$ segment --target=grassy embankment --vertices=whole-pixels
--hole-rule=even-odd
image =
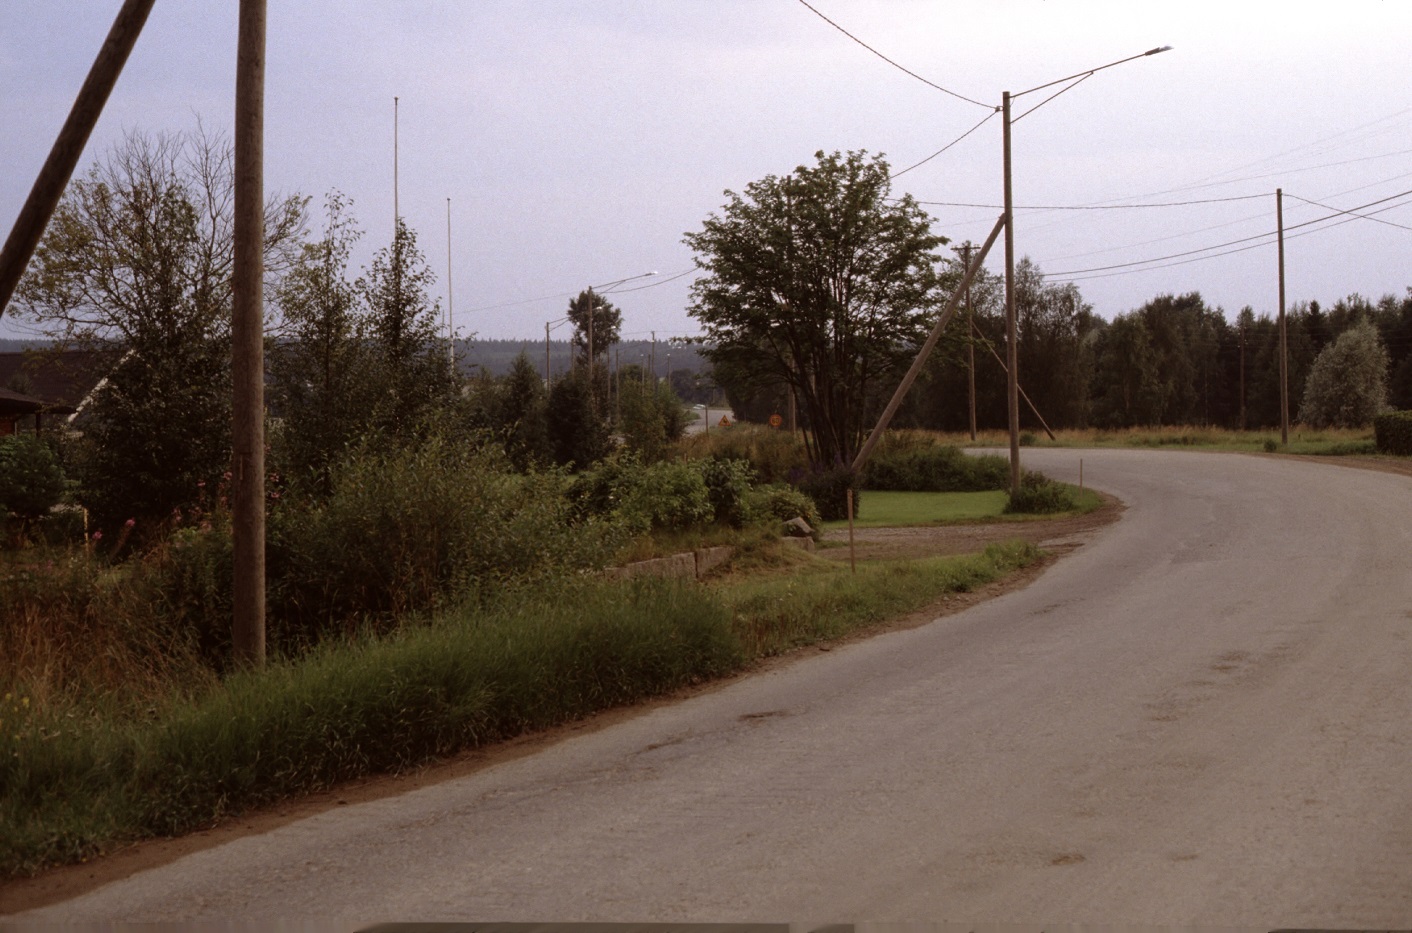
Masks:
[[[23,876],[49,865],[85,860],[137,839],[188,832],[244,810],[369,774],[402,770],[451,754],[744,670],[758,660],[806,644],[854,633],[929,604],[948,593],[973,589],[1035,561],[1039,553],[1030,545],[1014,543],[968,557],[864,563],[854,575],[841,565],[789,551],[770,558],[752,551],[756,572],[733,575],[709,585],[570,583],[487,610],[460,609],[406,623],[392,633],[357,635],[252,673],[184,682],[161,695],[49,695],[38,703],[18,685],[0,703],[0,878]]]

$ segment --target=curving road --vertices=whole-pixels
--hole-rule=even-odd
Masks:
[[[1073,479],[1082,456],[1087,481],[1130,505],[1123,518],[1028,587],[927,626],[841,647],[450,783],[337,811],[198,854],[32,915],[46,921],[316,918],[357,923],[391,919],[714,921],[922,920],[1015,923],[1389,927],[1412,923],[1412,478],[1305,461],[1181,452],[1028,450],[1025,465]]]

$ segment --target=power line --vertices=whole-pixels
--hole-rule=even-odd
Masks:
[[[1191,200],[1171,202],[1156,202],[1148,204],[1113,204],[1105,203],[1086,205],[1044,205],[1016,206],[1016,210],[1070,211],[1097,210],[1119,210],[1174,207],[1250,200],[1269,197],[1267,193],[1220,198]],[[1002,205],[998,205],[969,202],[922,201],[915,202],[923,205],[976,208],[1002,209]]]
[[[562,300],[575,298],[579,292],[562,292],[538,297],[471,308],[463,312],[468,313],[496,310],[556,299]],[[682,272],[674,274],[664,279],[660,279],[650,284],[612,291],[597,292],[601,294],[623,294],[662,286],[697,271],[693,268]]]
[[[1178,239],[1256,220],[1263,220],[1268,212],[1259,214],[1242,216],[1233,220],[1128,244],[1071,254],[1049,257],[1047,261],[1058,262],[1106,254]],[[1412,172],[1407,172],[1333,193],[1328,197],[1339,197],[1373,188],[1390,182],[1402,180],[1412,176]],[[1257,199],[1269,197],[1267,194],[1246,196]]]
[[[1373,216],[1360,214],[1350,210],[1342,210],[1329,205],[1290,194],[1290,198],[1321,208],[1334,211],[1338,214],[1345,214],[1355,217],[1372,221],[1401,229],[1412,231],[1412,227],[1387,221]]]
[[[1107,277],[1092,273],[1122,274],[1115,270],[1149,271],[1149,269],[1132,269],[1138,266],[1149,266],[1153,269],[1168,267],[1239,252],[1266,244],[1262,242],[1252,243],[1252,241],[1264,241],[1278,234],[1276,230],[1209,246],[1153,258],[1086,269],[1059,271],[1050,275],[1071,279]],[[1335,214],[1318,218],[1285,228],[1286,232],[1320,224],[1352,211],[1339,211]],[[1412,195],[1412,189],[1356,207],[1353,211],[1361,210],[1396,199]],[[1239,248],[1194,259],[1184,259],[1202,253],[1208,253],[1236,245]],[[1403,205],[1392,205],[1382,210],[1390,210]],[[1184,262],[1166,262],[1183,258]],[[1162,265],[1151,265],[1155,263],[1162,263]],[[1362,215],[1355,215],[1355,219]],[[1239,244],[1252,244],[1246,246]]]
[[[991,119],[996,116],[996,112],[993,111],[963,134],[930,155],[916,163],[892,174],[889,179],[895,179],[930,161],[959,143],[977,130]]]
[[[894,67],[915,79],[937,90],[956,98],[994,111],[1000,109],[993,105],[978,101],[941,86],[921,76],[898,63],[863,41],[822,13],[805,0],[798,0],[802,5],[856,43]]]

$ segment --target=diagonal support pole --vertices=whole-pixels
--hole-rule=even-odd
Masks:
[[[80,157],[152,8],[154,0],[125,0],[83,84],[67,118],[0,253],[0,318],[4,312],[36,249]]]
[[[1003,228],[1007,227],[1008,215],[1003,213],[966,271],[964,276],[892,397],[852,464],[851,469],[855,474],[860,471],[885,431],[901,402],[915,381],[926,361],[955,312],[967,289],[979,271],[987,255]]]

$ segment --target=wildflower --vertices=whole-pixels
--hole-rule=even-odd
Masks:
[[[94,542],[100,541],[102,537],[102,533],[100,529],[100,531],[94,531],[90,539]]]
[[[125,528],[130,528],[134,527],[135,523],[135,519],[129,518],[124,525]]]

